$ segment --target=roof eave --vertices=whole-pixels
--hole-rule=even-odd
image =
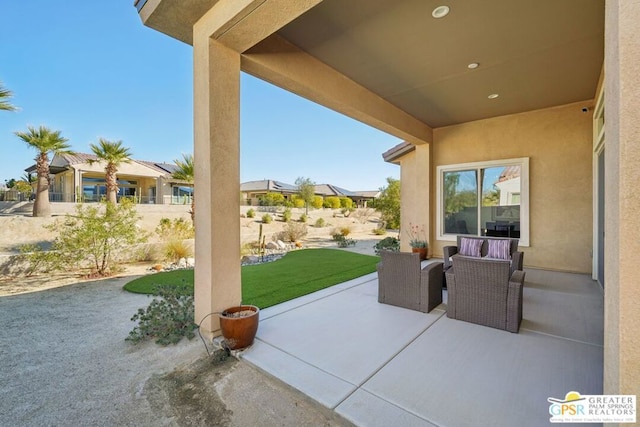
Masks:
[[[399,164],[400,159],[407,154],[415,150],[415,146],[407,142],[403,142],[382,153],[382,156],[385,162],[396,164]]]

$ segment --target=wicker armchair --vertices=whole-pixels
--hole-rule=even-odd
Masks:
[[[458,250],[461,246],[461,239],[465,238],[481,240],[483,241],[481,248],[481,256],[483,257],[487,255],[488,247],[488,240],[506,239],[510,241],[511,269],[512,273],[517,270],[523,270],[523,252],[518,251],[519,240],[512,238],[479,237],[457,235],[457,246],[447,246],[443,247],[444,269],[446,271],[452,266],[451,257],[459,252]]]
[[[443,271],[441,262],[432,263],[421,269],[419,254],[415,253],[408,253],[381,251],[381,261],[377,266],[379,291],[378,302],[388,304],[428,313],[442,302],[442,289]]]
[[[523,288],[525,273],[518,269],[512,274],[510,270],[510,262],[505,260],[494,260],[453,255],[453,267],[445,272],[448,290],[447,309],[447,316],[451,318],[484,325],[517,333],[522,319],[522,310]]]

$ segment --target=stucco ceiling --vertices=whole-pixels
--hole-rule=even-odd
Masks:
[[[436,0],[326,0],[280,30],[279,34],[300,48],[434,128],[491,117],[587,100],[594,97],[603,62],[604,36],[604,0]],[[430,15],[434,8],[441,5],[450,6],[450,12],[445,18],[435,19]],[[480,63],[476,70],[466,67],[473,62]],[[500,95],[493,100],[487,97],[494,93]]]

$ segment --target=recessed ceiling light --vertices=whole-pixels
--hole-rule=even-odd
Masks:
[[[468,68],[471,69],[475,69],[479,67],[479,63],[475,62],[468,64]]]
[[[495,99],[499,97],[499,94],[493,93],[495,94],[491,94],[487,97],[490,99]]]
[[[445,17],[449,13],[450,9],[448,6],[439,6],[435,8],[432,12],[432,16],[437,19]]]

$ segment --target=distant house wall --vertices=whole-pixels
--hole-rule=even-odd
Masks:
[[[51,200],[58,202],[75,202],[75,191],[74,170],[69,170],[55,175],[51,183],[49,191]]]
[[[525,157],[530,157],[529,177],[530,181],[530,247],[524,248],[526,266],[580,272],[592,272],[592,115],[581,112],[583,106],[592,106],[592,101],[580,103],[472,122],[434,130],[434,139],[431,202],[433,218],[436,214],[437,166],[444,165]],[[431,237],[433,253],[442,256],[442,247],[452,243],[448,241],[434,240],[437,231],[432,228]]]
[[[134,182],[129,187],[134,189],[136,202],[147,204],[172,204],[172,185],[167,175],[142,163],[134,162],[128,163],[123,163],[118,167],[117,176],[118,180]],[[53,202],[67,202],[88,201],[83,186],[91,187],[91,183],[86,180],[105,179],[104,163],[93,162],[67,164],[68,170],[53,175],[50,190],[50,197]],[[59,167],[66,165],[59,163],[61,159],[57,158]],[[123,188],[128,185],[119,185]],[[101,186],[97,182],[95,186]]]

